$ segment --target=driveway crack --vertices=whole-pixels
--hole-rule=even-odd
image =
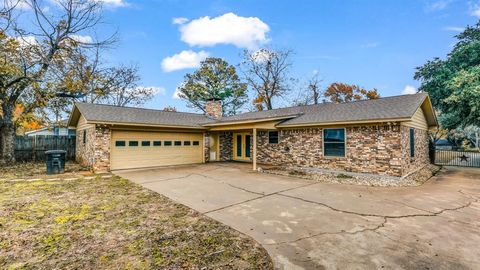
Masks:
[[[474,199],[460,206],[452,208],[446,208],[439,211],[433,212],[429,212],[429,214],[414,214],[393,216],[389,215],[381,215],[373,214],[357,213],[357,212],[338,209],[323,203],[316,202],[293,196],[283,194],[279,194],[279,195],[295,199],[298,199],[307,202],[320,205],[328,208],[332,210],[337,212],[356,215],[364,217],[376,217],[384,219],[381,223],[373,227],[367,227],[359,230],[353,231],[349,231],[343,230],[336,232],[322,232],[315,234],[298,238],[294,240],[290,241],[286,241],[270,244],[263,244],[266,245],[274,245],[289,244],[297,242],[303,240],[320,236],[325,235],[337,235],[346,234],[353,235],[363,233],[368,231],[377,232],[387,224],[389,220],[393,219],[397,219],[417,217],[435,217],[440,215],[448,211],[457,211],[471,206],[473,202],[478,202],[478,199],[469,198]],[[457,191],[465,195],[467,195],[461,191]]]

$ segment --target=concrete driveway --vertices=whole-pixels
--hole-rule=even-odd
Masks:
[[[202,165],[123,171],[114,172],[119,175],[201,212],[254,238],[266,248],[278,269],[476,269],[480,264],[480,169],[470,169],[449,167],[421,187],[397,188],[383,188],[308,182],[302,179],[250,172],[250,165],[234,163],[211,163]]]

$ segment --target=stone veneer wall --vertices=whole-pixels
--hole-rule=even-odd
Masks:
[[[76,131],[76,151],[75,156],[78,163],[84,167],[93,168],[94,159],[94,155],[93,155],[95,147],[95,125],[90,127],[81,129]],[[84,137],[84,132],[85,130],[86,139],[85,144],[83,143]]]
[[[421,168],[430,163],[429,154],[429,140],[428,131],[419,129],[414,129],[415,138],[414,147],[415,145],[414,157],[410,157],[410,127],[403,126],[401,127],[402,141],[403,150],[402,153],[402,159],[403,175],[407,174]]]
[[[400,125],[372,125],[368,126],[346,127],[346,157],[337,158],[323,157],[322,143],[323,129],[319,128],[311,128],[279,130],[279,144],[268,144],[268,132],[259,132],[257,150],[258,151],[257,160],[260,163],[298,167],[314,167],[360,173],[372,173],[384,175],[398,176],[402,176],[402,134],[400,131]]]
[[[110,156],[111,134],[110,130],[107,126],[97,125],[95,131],[95,140],[94,163],[93,168],[95,172],[103,171],[110,171]]]
[[[223,133],[219,133],[219,144],[220,142],[219,149],[219,155],[220,155],[219,159],[222,161],[229,161],[233,159],[233,133],[231,132],[221,132]]]
[[[207,132],[208,133],[204,133],[204,156],[205,162],[209,162],[210,160],[210,138],[211,134]]]
[[[108,171],[110,170],[110,139],[111,137],[110,130],[108,127],[96,125],[85,129],[77,130],[76,133],[76,161],[82,165],[87,167],[97,172]],[[86,134],[87,138],[85,144],[83,144],[83,131],[86,130]]]

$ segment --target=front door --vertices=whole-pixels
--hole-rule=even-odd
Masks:
[[[251,134],[245,133],[234,133],[234,147],[233,159],[235,160],[246,161],[250,161],[251,153],[250,146],[251,148]]]

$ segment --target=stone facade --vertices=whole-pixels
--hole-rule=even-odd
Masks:
[[[93,167],[94,171],[98,172],[103,171],[110,171],[110,153],[111,133],[109,128],[105,126],[97,125],[95,131],[95,143],[94,162]]]
[[[233,159],[233,133],[231,132],[221,132],[223,133],[219,133],[219,156],[220,154],[219,160],[222,161],[229,161]]]
[[[428,145],[429,139],[427,130],[414,129],[414,157],[410,157],[410,128],[406,126],[401,126],[402,142],[403,149],[402,154],[402,161],[403,175],[408,174],[413,172],[421,168],[430,163]]]
[[[205,111],[205,115],[213,119],[219,119],[221,118],[223,114],[222,105],[221,101],[217,100],[210,100],[206,102]]]
[[[428,136],[427,131],[415,129],[415,157],[410,157],[409,127],[393,124],[395,125],[371,125],[346,127],[346,157],[323,157],[323,128],[279,129],[279,144],[268,144],[268,131],[258,131],[257,140],[257,163],[262,164],[280,165],[290,167],[319,168],[359,173],[369,173],[393,176],[403,176],[423,167],[429,163],[428,150]],[[76,158],[79,163],[96,171],[110,171],[110,149],[111,131],[107,126],[97,125],[77,130],[77,144]],[[233,159],[233,132],[219,132],[219,161],[229,161]],[[204,136],[205,152],[205,161],[209,162],[210,142],[211,134],[207,132]]]
[[[94,159],[93,155],[95,147],[95,126],[91,125],[93,126],[81,129],[76,129],[76,151],[75,155],[76,157],[76,161],[81,165],[90,169],[94,168],[93,167]]]
[[[209,162],[210,161],[210,157],[211,135],[210,133],[204,133],[204,158],[205,162]]]
[[[83,166],[87,167],[97,172],[109,171],[110,167],[110,129],[106,127],[97,125],[98,126],[93,125],[90,127],[76,131],[76,161]],[[84,142],[84,137],[86,138]]]
[[[294,167],[312,167],[360,173],[371,173],[383,175],[397,176],[401,176],[405,174],[403,158],[404,158],[404,147],[402,128],[399,124],[393,125],[374,125],[350,127],[346,127],[346,157],[323,157],[323,129],[319,128],[290,129],[279,131],[279,144],[268,144],[268,132],[259,132],[258,136],[257,155],[257,162],[262,163],[276,165],[284,165]],[[420,157],[412,167],[418,167],[426,161]],[[428,141],[424,147],[428,147]],[[420,148],[422,143],[418,142]]]

